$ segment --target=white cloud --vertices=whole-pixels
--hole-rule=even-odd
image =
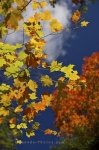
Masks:
[[[47,43],[46,46],[46,50],[45,50],[48,55],[48,61],[50,61],[55,60],[58,56],[63,55],[67,54],[66,53],[66,50],[63,50],[63,44],[65,39],[65,44],[67,40],[70,36],[70,31],[68,31],[64,30],[61,34],[51,35],[46,38]],[[51,11],[52,12],[54,17],[57,19],[63,24],[64,28],[66,28],[66,26],[70,26],[69,17],[70,19],[71,12],[69,8],[68,7],[68,3],[63,1],[62,1],[58,3],[57,3],[55,7],[56,8],[49,7]],[[49,33],[49,29],[47,28],[45,28],[45,34],[48,34]]]
[[[65,39],[65,44],[67,40],[70,36],[70,31],[66,31],[66,30],[60,34],[52,35],[48,36],[45,38],[47,42],[46,46],[45,51],[48,55],[48,61],[51,61],[55,59],[60,55],[64,55],[66,54],[66,50],[63,50],[63,44]],[[49,5],[48,4],[48,9],[50,9],[54,17],[57,19],[63,24],[64,28],[68,25],[70,25],[69,18],[71,14],[71,11],[69,7],[68,6],[68,1],[61,0],[61,1],[56,4],[54,9]],[[22,43],[23,39],[22,40],[23,35],[22,31],[17,31],[19,32],[14,32],[14,33],[9,35],[6,39],[6,42],[11,43]],[[25,21],[28,17],[33,16],[34,12],[35,13],[32,9],[32,8],[30,4],[27,8],[27,10],[24,14],[23,12],[24,19]],[[50,31],[47,25],[44,24],[44,31],[45,35],[49,34],[50,32]],[[27,38],[25,38],[25,41],[27,41]]]

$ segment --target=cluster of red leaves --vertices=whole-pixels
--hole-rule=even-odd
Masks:
[[[53,93],[54,97],[54,101],[52,101],[52,107],[55,113],[56,119],[56,125],[60,131],[60,134],[65,135],[73,135],[75,132],[77,128],[87,128],[90,132],[92,134],[97,134],[96,127],[98,121],[98,126],[99,124],[99,52],[95,52],[89,57],[84,58],[84,63],[82,69],[82,74],[79,80],[78,80],[74,83],[73,84],[74,88],[68,88],[67,84],[62,84],[65,85],[61,88],[57,87],[59,88]]]

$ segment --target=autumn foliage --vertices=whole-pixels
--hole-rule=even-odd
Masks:
[[[56,118],[55,123],[59,130],[61,135],[67,136],[73,135],[75,134],[77,129],[81,128],[82,129],[87,129],[88,133],[89,134],[93,136],[99,135],[99,129],[98,131],[99,121],[99,52],[94,52],[91,56],[87,57],[84,58],[84,63],[82,67],[82,74],[79,79],[74,82],[70,81],[66,83],[62,82],[61,82],[59,87],[54,91],[53,96],[54,94],[54,99],[52,102],[52,107],[55,113]]]
[[[69,133],[73,133],[73,128],[77,125],[83,126],[89,124],[89,119],[95,108],[97,107],[88,109],[88,115],[86,116],[82,114],[82,104],[85,100],[86,107],[90,105],[86,104],[85,95],[87,98],[86,91],[87,88],[87,93],[91,91],[93,87],[89,86],[90,85],[89,81],[85,75],[85,71],[87,75],[87,68],[83,66],[84,74],[81,78],[85,77],[83,83],[83,79],[79,79],[78,72],[74,68],[74,64],[69,64],[68,66],[64,66],[62,62],[55,61],[55,60],[50,63],[49,64],[46,60],[48,56],[45,52],[46,42],[46,37],[50,35],[60,34],[65,30],[70,28],[71,31],[71,26],[69,28],[64,26],[62,24],[58,19],[54,18],[51,11],[48,6],[50,5],[53,7],[55,7],[57,1],[53,0],[46,1],[46,0],[11,0],[1,0],[0,3],[0,59],[0,72],[5,80],[0,82],[0,119],[1,131],[3,125],[8,127],[12,134],[15,139],[14,140],[17,144],[21,144],[23,142],[18,138],[22,136],[23,131],[28,138],[35,136],[36,132],[40,128],[40,123],[34,121],[36,116],[42,111],[44,111],[50,106],[52,101],[54,103],[53,108],[58,114],[56,118],[57,125],[61,130],[62,132],[65,131]],[[82,11],[77,8],[71,15],[70,20],[71,24],[73,24],[73,29],[78,26],[79,27],[87,27],[89,22],[85,20],[82,20]],[[22,39],[22,43],[9,44],[5,41],[7,37],[17,31],[22,31],[23,35]],[[61,88],[60,95],[60,100],[58,102],[57,99],[53,101],[53,96],[51,92],[46,92],[46,87],[51,88],[52,86]],[[23,12],[27,10],[26,9],[29,4],[33,10],[33,16],[29,17],[26,20],[23,16]],[[43,132],[48,135],[49,134],[57,135],[57,132],[50,129],[45,129]],[[49,31],[49,35],[46,35],[42,25],[47,25]],[[51,73],[53,77],[53,73],[60,74],[59,78],[55,80],[50,76]],[[66,85],[63,91],[63,83],[67,83],[68,80],[68,88]],[[43,88],[43,92],[39,93],[39,88]],[[72,86],[77,86],[75,89],[70,89],[72,84]],[[75,4],[82,1],[71,1]],[[25,36],[28,37],[28,41],[25,43]],[[58,96],[58,91],[55,91],[54,95]],[[79,95],[78,103],[76,103],[77,95]],[[81,82],[84,88],[78,86]],[[64,113],[66,111],[66,116],[64,121]],[[65,98],[69,102],[65,104]],[[93,101],[96,105],[96,99],[93,99]],[[71,111],[76,107],[75,112]],[[20,21],[24,22],[19,24]],[[62,98],[64,101],[60,101]],[[90,100],[90,104],[93,103]],[[78,115],[79,112],[82,115]],[[62,94],[62,92],[67,94]],[[56,105],[58,106],[56,110]],[[97,117],[95,115],[94,119]]]

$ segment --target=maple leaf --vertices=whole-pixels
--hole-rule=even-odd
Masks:
[[[53,99],[53,98],[52,94],[49,95],[45,94],[41,96],[42,102],[42,104],[46,107],[50,106],[51,102]]]
[[[16,125],[14,124],[10,124],[9,126],[11,129],[15,128]]]
[[[33,107],[34,107],[35,110],[38,114],[39,111],[43,111],[47,108],[46,107],[42,102],[37,102],[39,103],[35,103]]]
[[[45,135],[57,135],[57,131],[56,131],[50,129],[46,129],[44,132]]]
[[[0,91],[8,91],[10,88],[10,86],[4,83],[3,82],[0,86]]]
[[[52,15],[50,11],[48,10],[45,11],[40,13],[39,15],[41,20],[48,21],[50,21],[52,19]]]
[[[44,86],[49,86],[53,85],[52,79],[47,75],[45,75],[41,77],[41,81]]]
[[[19,60],[24,60],[27,56],[27,55],[24,51],[20,51],[22,52],[18,53],[18,56]]]
[[[16,87],[22,87],[23,86],[25,82],[21,82],[18,78],[15,78],[14,81],[13,85]]]
[[[9,13],[8,14],[6,17],[5,21],[6,25],[8,28],[12,28],[17,29],[18,25],[18,21],[22,19],[23,18],[22,15],[19,10],[15,9],[11,9],[13,10]]]
[[[38,130],[40,125],[39,122],[35,122],[32,127],[34,131],[35,130]]]
[[[26,132],[26,136],[29,138],[35,136],[35,132],[33,131],[29,132]]]
[[[63,29],[63,27],[61,23],[56,19],[52,19],[54,20],[51,20],[50,24],[50,28],[52,32],[57,32]]]
[[[22,144],[22,140],[16,140],[17,145],[18,144]]]
[[[87,27],[89,23],[88,21],[82,21],[81,23],[81,27]]]
[[[11,124],[16,124],[16,118],[14,117],[10,119],[9,122]]]
[[[61,68],[61,72],[65,73],[65,76],[71,80],[75,80],[79,79],[79,76],[77,74],[78,72],[73,70],[74,65],[70,65],[72,64],[68,65],[67,67],[65,66]]]
[[[24,112],[25,115],[28,120],[29,120],[33,119],[35,115],[35,111],[33,107],[27,107]]]
[[[13,55],[8,53],[8,54],[5,55],[6,59],[10,61],[11,62],[13,62],[16,58],[17,57]]]
[[[2,94],[1,97],[0,104],[1,104],[5,107],[7,107],[11,105],[11,100],[9,96],[9,94]]]
[[[62,63],[58,63],[57,61],[52,61],[51,65],[50,66],[50,71],[52,72],[56,71],[60,71],[62,66]]]
[[[3,107],[1,107],[0,110],[0,116],[4,116],[4,117],[9,115],[9,110],[7,110]]]
[[[29,89],[35,92],[38,87],[37,83],[34,81],[33,80],[29,80],[28,84],[26,85],[30,88]]]
[[[27,124],[25,123],[21,123],[17,125],[17,129],[22,129],[20,128],[24,129],[27,129]]]
[[[36,93],[31,93],[30,95],[29,93],[30,99],[35,100],[37,98]]]
[[[32,5],[33,9],[35,10],[40,8],[41,7],[39,2],[34,1]]]
[[[79,10],[76,10],[73,14],[71,18],[72,22],[76,23],[80,20],[81,14]]]
[[[0,67],[3,67],[4,64],[6,64],[6,62],[4,58],[0,58]]]
[[[20,105],[16,107],[14,111],[15,113],[19,113],[23,111],[22,106]]]
[[[44,0],[40,2],[40,4],[42,8],[47,6],[47,2]]]

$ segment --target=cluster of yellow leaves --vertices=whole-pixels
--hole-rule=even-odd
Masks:
[[[21,11],[25,6],[28,2],[28,0],[23,0],[25,1],[21,0],[11,0],[7,1],[9,0],[4,0],[3,2],[2,0],[2,5],[0,5],[0,14],[2,14],[4,18],[4,21],[2,21],[1,26],[1,30],[5,30],[3,29],[5,25],[6,29],[7,31],[9,28],[12,29],[18,29],[18,22],[22,19],[23,19],[22,11]],[[3,35],[3,32],[1,36],[3,37],[4,33]]]
[[[45,40],[41,39],[37,36],[33,37],[32,37],[30,41],[31,46],[35,51],[35,52],[39,51],[43,51],[43,50],[45,46]]]
[[[25,123],[21,123],[17,125],[17,129],[26,129],[27,128],[27,124]]]
[[[16,53],[16,50],[22,48],[22,45],[18,44],[15,45],[5,44],[1,42],[0,43],[0,58],[1,62],[0,63],[0,67],[3,68],[4,66],[5,70],[4,74],[9,77],[11,77],[11,76],[15,78],[16,77],[19,75],[19,72],[21,76],[22,75],[22,71],[24,68],[24,63],[26,59],[27,55],[24,51],[22,51],[18,53],[17,51]],[[27,76],[29,75],[28,71],[25,69],[24,71],[26,72]]]
[[[61,72],[65,73],[66,78],[69,78],[71,80],[75,80],[79,79],[78,72],[73,70],[74,65],[72,65],[70,64],[67,68],[66,66],[61,68]]]
[[[10,76],[17,77],[19,73],[24,65],[25,64],[21,61],[17,61],[19,60],[15,61],[15,63],[9,64],[10,65],[6,68],[6,72],[4,73],[6,76]]]
[[[52,72],[57,71],[61,71],[59,72],[65,73],[65,77],[70,79],[71,80],[75,80],[79,79],[78,72],[73,70],[74,65],[71,64],[67,66],[62,66],[62,63],[58,63],[57,61],[53,61],[50,66],[50,71]],[[61,80],[64,80],[64,78],[61,78]]]
[[[11,123],[9,124],[11,125],[9,125],[11,129],[16,128],[20,130],[21,129],[27,129],[28,128],[26,123],[22,123],[15,125],[17,124]]]
[[[28,43],[28,46],[26,46],[26,53],[29,55],[24,57],[26,57],[26,62],[25,64],[29,67],[37,68],[37,67],[41,65],[44,69],[44,66],[46,69],[46,64],[45,66],[43,62],[42,64],[42,60],[46,59],[47,57],[47,56],[44,51],[46,46],[46,42],[44,38],[42,38],[46,36],[45,34],[44,36],[43,25],[47,23],[52,33],[53,32],[57,32],[63,29],[62,25],[59,21],[54,18],[53,17],[51,11],[48,10],[47,6],[49,2],[45,1],[46,0],[38,1],[36,0],[32,2],[33,9],[36,10],[33,16],[29,18],[28,19],[24,24],[24,30],[27,35],[30,36],[30,39]],[[52,86],[51,80],[49,84],[51,84]],[[37,98],[34,96],[35,98],[31,98],[33,99]],[[43,84],[44,82],[43,80],[43,82],[41,81]],[[47,78],[46,80],[48,80]],[[33,93],[32,96],[33,97]],[[44,85],[45,87],[45,84]]]

